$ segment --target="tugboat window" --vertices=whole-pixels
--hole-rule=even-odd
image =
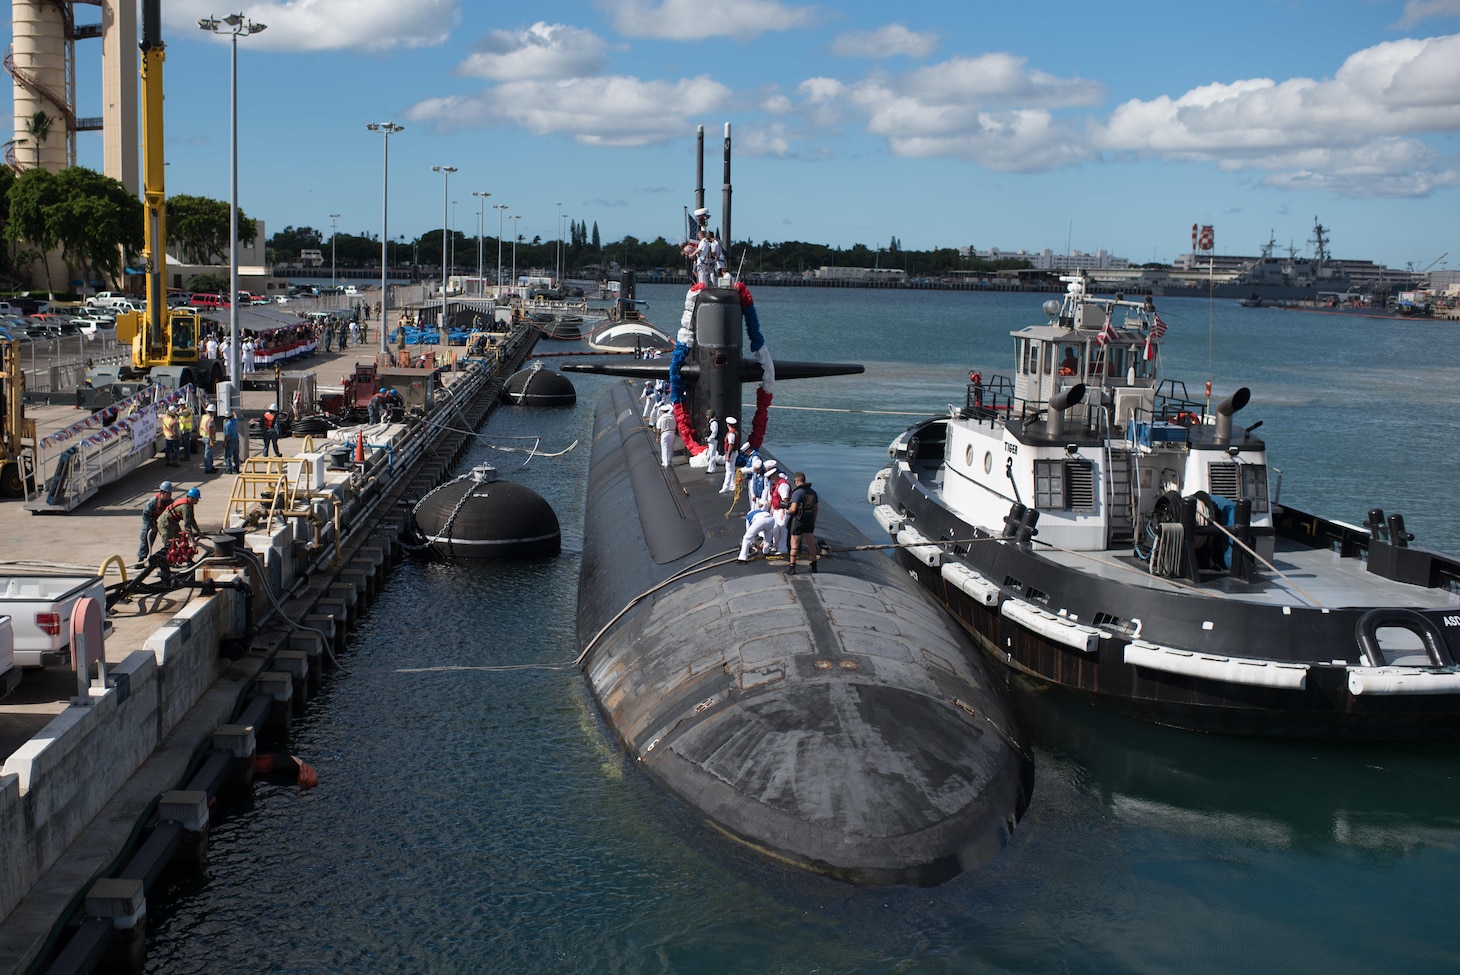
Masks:
[[[993,456],[991,451],[987,451],[985,455],[983,465],[984,473],[988,475],[991,471],[993,463]]]
[[[965,452],[965,466],[972,468],[972,460],[974,452],[974,448],[972,443],[967,445]]]
[[[1034,465],[1035,493],[1035,504],[1037,508],[1045,510],[1058,510],[1066,508],[1065,493],[1064,461],[1060,460],[1035,460]]]

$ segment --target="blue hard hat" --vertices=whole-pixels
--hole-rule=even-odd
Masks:
[[[196,500],[201,498],[201,492],[197,487],[193,487],[188,490],[185,497]]]
[[[161,492],[170,493],[173,491],[173,483],[169,480],[164,480],[159,486],[158,490]]]

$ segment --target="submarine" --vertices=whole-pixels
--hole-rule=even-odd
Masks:
[[[815,533],[825,552],[815,573],[789,574],[769,559],[737,560],[745,519],[727,515],[720,476],[693,462],[705,447],[705,410],[743,419],[743,385],[757,382],[754,421],[743,425],[749,445],[761,448],[775,380],[858,374],[858,364],[773,361],[749,289],[721,281],[689,291],[674,354],[665,360],[571,363],[563,371],[669,380],[674,415],[684,446],[662,467],[657,434],[644,423],[634,383],[612,384],[596,403],[587,495],[577,623],[580,666],[605,722],[639,769],[721,833],[779,862],[855,884],[935,886],[991,859],[1005,847],[1030,798],[1034,764],[998,686],[967,639],[897,565],[823,500]],[[730,239],[730,129],[726,126],[723,239]],[[695,213],[704,214],[702,126]]]

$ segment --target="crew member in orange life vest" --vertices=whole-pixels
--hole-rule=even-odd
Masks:
[[[172,541],[185,531],[196,535],[200,531],[193,511],[200,497],[200,490],[195,487],[189,489],[185,495],[169,504],[164,515],[160,518],[161,536],[161,548],[165,552]]]
[[[282,456],[278,446],[278,404],[272,404],[263,415],[260,422],[262,448],[261,455],[267,457],[269,453],[269,448],[272,443],[275,456]]]

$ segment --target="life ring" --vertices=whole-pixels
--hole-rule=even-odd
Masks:
[[[969,374],[969,383],[978,384],[982,382],[982,378],[981,373],[976,370],[971,370]]]
[[[1171,422],[1181,425],[1188,426],[1194,426],[1200,421],[1197,415],[1188,411],[1177,412],[1171,419]]]
[[[1061,376],[1075,376],[1075,370],[1067,367],[1060,367],[1058,374]]]

